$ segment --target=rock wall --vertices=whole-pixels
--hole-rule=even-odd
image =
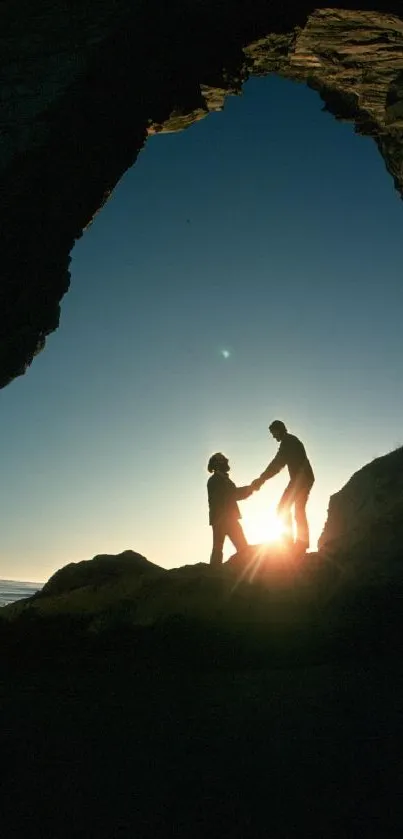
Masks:
[[[337,555],[341,563],[351,560],[369,570],[374,570],[378,579],[380,574],[393,577],[397,574],[401,578],[402,563],[395,564],[395,560],[403,560],[403,446],[385,455],[376,459],[355,473],[340,491],[331,496],[328,509],[328,518],[318,543],[320,553]]]
[[[0,11],[1,132],[0,137],[0,225],[2,233],[2,267],[0,283],[0,387],[23,373],[59,322],[61,300],[69,286],[69,252],[139,152],[149,133],[180,130],[211,112],[222,109],[226,95],[239,93],[248,76],[275,72],[317,89],[327,109],[339,119],[353,120],[358,132],[373,136],[400,193],[403,188],[403,13],[398,0],[344,0],[342,10],[306,0],[195,0],[109,0],[45,0],[3,0]]]

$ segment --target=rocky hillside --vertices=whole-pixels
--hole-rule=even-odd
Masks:
[[[403,18],[400,0],[344,0],[340,7],[310,0],[183,0],[164,3],[159,0],[90,0],[86,2],[58,0],[4,0],[0,5],[1,132],[0,137],[0,228],[2,232],[2,259],[0,287],[0,387],[24,372],[59,322],[61,300],[69,286],[70,250],[138,154],[150,133],[180,130],[223,106],[226,96],[240,93],[244,82],[249,76],[277,73],[317,89],[327,110],[340,119],[353,121],[358,132],[373,136],[398,189],[403,189],[403,69]]]

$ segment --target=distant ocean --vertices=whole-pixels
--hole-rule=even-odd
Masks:
[[[4,580],[0,580],[0,607],[4,606],[15,601],[32,596],[36,592],[41,589],[43,584],[39,583]]]

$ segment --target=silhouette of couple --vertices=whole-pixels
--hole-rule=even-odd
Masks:
[[[303,557],[309,547],[309,529],[306,514],[306,505],[315,478],[303,444],[297,437],[289,433],[284,423],[279,420],[274,420],[269,427],[271,434],[280,444],[277,454],[260,476],[247,486],[238,487],[229,479],[230,464],[224,454],[218,452],[212,455],[208,463],[208,471],[212,474],[208,481],[209,520],[213,530],[213,546],[210,562],[213,566],[221,565],[223,557],[223,547],[226,536],[231,540],[237,552],[242,551],[249,546],[240,522],[241,515],[237,502],[247,498],[267,481],[287,466],[289,474],[289,482],[278,504],[277,511],[283,522],[285,533],[284,539],[294,556]],[[293,506],[296,526],[296,542],[294,543],[291,511]]]

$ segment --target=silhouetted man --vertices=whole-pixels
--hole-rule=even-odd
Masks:
[[[258,479],[252,482],[253,487],[260,488],[263,483],[277,474],[286,466],[288,467],[290,481],[282,496],[277,509],[283,520],[286,532],[286,538],[293,544],[291,508],[294,504],[297,535],[295,550],[296,555],[304,555],[309,546],[309,529],[306,514],[306,505],[315,478],[303,444],[297,437],[289,433],[284,423],[279,420],[274,420],[269,427],[271,434],[280,444],[279,450],[274,458]]]

